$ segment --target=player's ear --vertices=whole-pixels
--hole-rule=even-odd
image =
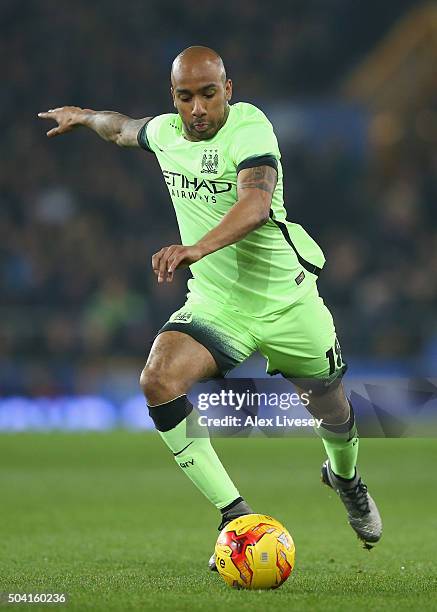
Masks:
[[[232,81],[231,79],[227,79],[225,85],[225,98],[228,103],[231,100],[232,96]]]
[[[170,90],[173,101],[173,104],[175,108],[177,108],[176,105],[175,98],[175,94],[173,86],[171,86]]]

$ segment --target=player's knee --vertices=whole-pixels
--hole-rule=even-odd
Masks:
[[[140,375],[140,386],[146,398],[149,405],[153,405],[163,403],[171,400],[185,391],[181,389],[181,383],[171,378],[168,373],[163,368],[150,365],[146,365]]]
[[[157,395],[160,399],[167,389],[167,384],[166,377],[161,368],[157,368],[146,365],[142,371],[140,377],[140,386],[144,395],[151,404]]]

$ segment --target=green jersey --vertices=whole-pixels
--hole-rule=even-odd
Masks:
[[[201,141],[190,141],[185,138],[181,119],[178,114],[166,114],[154,117],[138,133],[138,144],[156,155],[171,197],[179,226],[182,244],[193,245],[212,229],[218,225],[223,217],[237,201],[237,175],[240,170],[265,163],[277,166],[278,180],[273,194],[269,221],[236,243],[225,247],[205,257],[189,267],[193,278],[188,281],[188,300],[192,302],[209,302],[225,304],[238,311],[261,317],[288,307],[310,291],[325,260],[321,249],[300,225],[287,221],[283,200],[283,180],[279,148],[271,123],[259,109],[248,103],[231,104],[227,121],[212,139]]]

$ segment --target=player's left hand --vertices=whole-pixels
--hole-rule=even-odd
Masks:
[[[152,256],[152,268],[157,277],[158,283],[167,282],[172,282],[175,270],[179,268],[185,268],[201,259],[203,255],[200,248],[195,245],[191,246],[174,245],[163,248]]]

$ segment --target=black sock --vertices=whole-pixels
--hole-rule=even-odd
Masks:
[[[156,406],[148,406],[149,414],[153,421],[157,430],[161,432],[167,432],[174,428],[186,418],[194,408],[185,395],[183,395],[172,400]]]

